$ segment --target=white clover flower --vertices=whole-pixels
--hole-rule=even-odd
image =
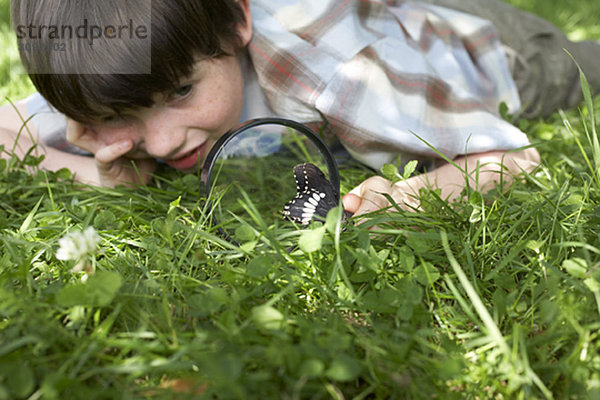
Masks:
[[[100,237],[94,228],[90,226],[82,232],[78,231],[68,233],[58,241],[59,245],[59,248],[55,254],[57,259],[67,261],[71,260],[79,263],[73,268],[73,272],[82,271],[86,263],[85,257],[96,253],[98,245],[100,241]]]

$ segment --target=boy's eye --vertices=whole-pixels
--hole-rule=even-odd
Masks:
[[[109,123],[118,121],[120,117],[117,115],[110,115],[102,117],[102,122],[104,122]]]
[[[135,118],[131,115],[123,114],[114,114],[105,116],[100,120],[104,123],[109,124],[123,124],[129,122]]]
[[[187,84],[179,87],[170,94],[170,100],[176,100],[185,97],[192,91],[193,85],[191,84]]]

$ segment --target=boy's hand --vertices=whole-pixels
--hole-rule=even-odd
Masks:
[[[395,184],[388,180],[378,176],[373,176],[362,183],[347,194],[343,196],[342,200],[345,210],[356,215],[365,214],[392,206],[384,195],[388,195],[403,209],[410,211],[418,210],[418,201],[410,187],[408,181],[399,182]]]
[[[134,140],[128,139],[108,144],[100,140],[95,132],[84,125],[75,121],[68,119],[66,136],[68,141],[74,145],[92,153],[96,162],[96,174],[93,176],[78,176],[78,179],[90,183],[108,187],[114,187],[121,184],[140,184],[149,182],[152,174],[156,167],[156,161],[152,158],[137,160],[133,160],[124,156],[134,148]]]
[[[499,183],[510,184],[516,175],[532,172],[540,163],[540,158],[536,148],[529,147],[521,150],[508,152],[496,151],[473,154],[468,157],[461,156],[455,159],[454,164],[445,164],[436,169],[393,184],[389,181],[378,176],[371,177],[363,182],[342,198],[345,210],[359,215],[385,208],[391,205],[383,194],[389,195],[403,209],[410,211],[420,211],[418,195],[421,188],[440,189],[441,198],[451,200],[458,198],[465,187],[468,178],[470,187],[481,192],[485,192],[494,187]]]

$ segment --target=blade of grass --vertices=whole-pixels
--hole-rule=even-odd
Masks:
[[[479,317],[484,324],[492,340],[505,356],[509,360],[513,360],[513,364],[517,363],[512,354],[511,350],[498,327],[469,280],[452,253],[450,249],[446,232],[441,231],[441,236],[442,244],[449,262],[472,303]],[[522,363],[525,365],[514,365],[518,369],[523,368],[529,377],[543,394],[548,399],[553,398],[552,394],[537,375],[528,365],[528,363]]]

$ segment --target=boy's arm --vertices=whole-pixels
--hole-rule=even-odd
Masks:
[[[393,184],[384,178],[377,176],[367,179],[343,197],[344,209],[357,215],[364,214],[384,208],[390,205],[382,193],[389,194],[399,206],[407,210],[419,208],[419,189],[424,188],[441,189],[441,197],[452,200],[458,197],[467,184],[464,173],[453,165],[446,164],[434,170]],[[460,157],[453,161],[469,173],[469,185],[479,191],[486,191],[492,189],[498,182],[511,183],[514,176],[524,171],[531,172],[540,162],[540,158],[536,149],[529,148],[514,152],[507,152],[497,151],[470,155],[466,157]]]
[[[0,107],[0,145],[4,145],[5,149],[4,154],[0,154],[3,158],[14,149],[15,154],[21,158],[28,152],[35,143],[38,147],[34,150],[33,155],[46,155],[39,167],[54,171],[65,167],[75,173],[76,180],[83,183],[100,186],[113,187],[120,184],[126,184],[148,182],[156,166],[155,161],[151,159],[143,160],[136,160],[136,168],[132,167],[131,160],[123,157],[134,145],[131,141],[109,145],[104,145],[95,137],[91,139],[85,135],[86,127],[72,120],[67,120],[66,135],[68,141],[77,146],[94,154],[94,157],[74,154],[43,145],[32,123],[23,128],[23,121],[29,117],[25,101],[16,102],[14,107],[10,104]]]
[[[55,171],[63,168],[67,168],[76,173],[77,180],[86,183],[95,184],[99,184],[98,174],[94,158],[69,153],[46,146],[40,143],[40,139],[32,124],[28,124],[27,127],[23,127],[23,120],[29,117],[24,101],[19,101],[14,105],[8,104],[0,107],[0,145],[4,145],[4,152],[0,154],[0,158],[6,158],[10,152],[14,149],[14,153],[20,158],[24,157],[34,144],[38,145],[32,154],[35,155],[46,155],[40,166],[45,169]]]

